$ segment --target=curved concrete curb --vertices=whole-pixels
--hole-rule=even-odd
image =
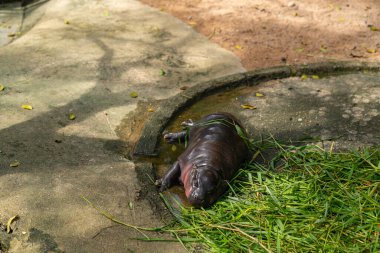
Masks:
[[[356,71],[380,71],[380,63],[358,62],[323,62],[325,63],[308,64],[304,65],[282,66],[265,69],[256,70],[235,74],[198,84],[188,89],[165,101],[161,104],[157,110],[148,120],[144,126],[142,133],[134,149],[134,155],[153,156],[159,155],[156,149],[162,132],[170,120],[183,109],[205,96],[211,93],[225,89],[241,86],[250,86],[257,85],[263,82],[271,80],[286,78],[293,76],[299,76],[303,74],[325,74],[340,74]]]

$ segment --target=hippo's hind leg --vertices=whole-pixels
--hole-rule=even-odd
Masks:
[[[167,189],[168,189],[174,185],[179,183],[179,178],[181,174],[181,171],[178,160],[172,166],[166,173],[161,180],[161,184],[160,191],[164,191]]]
[[[186,137],[187,133],[186,131],[182,131],[180,132],[172,133],[168,133],[164,134],[164,138],[166,142],[171,143],[181,143],[185,142]]]

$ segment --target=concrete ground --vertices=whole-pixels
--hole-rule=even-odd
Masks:
[[[178,243],[146,243],[130,239],[143,236],[134,230],[116,225],[102,216],[80,197],[84,196],[95,204],[121,220],[138,226],[149,227],[162,225],[161,217],[152,208],[148,201],[138,196],[141,189],[136,177],[135,164],[119,153],[120,142],[115,130],[125,116],[136,109],[137,101],[150,102],[168,98],[180,92],[180,87],[193,85],[204,80],[244,71],[239,60],[231,53],[210,42],[204,37],[194,32],[189,26],[170,16],[133,0],[126,1],[52,0],[26,15],[20,25],[15,17],[15,26],[21,27],[21,33],[8,44],[0,48],[0,82],[5,88],[0,93],[0,183],[2,187],[0,195],[0,220],[4,225],[11,216],[17,215],[21,218],[14,224],[15,230],[10,236],[1,233],[3,247],[9,247],[11,252],[178,252],[185,251]],[[21,105],[31,105],[33,110],[22,109]],[[6,11],[1,10],[3,21],[7,18]],[[131,92],[137,92],[138,98],[132,98]],[[70,113],[76,117],[73,121],[69,119]],[[148,234],[157,237],[161,235]]]

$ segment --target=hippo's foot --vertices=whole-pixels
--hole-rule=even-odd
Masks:
[[[156,181],[156,182],[159,181],[160,185],[161,183],[160,190],[161,192],[166,190],[173,186],[173,185],[178,184],[180,175],[181,173],[180,167],[178,161],[176,161],[173,165],[166,173],[162,179]]]
[[[166,142],[171,143],[180,143],[185,141],[186,135],[187,134],[186,131],[181,131],[183,132],[172,133],[168,133],[164,134],[164,138]]]
[[[189,127],[194,126],[194,122],[190,119],[187,120],[181,123],[181,126],[186,128]]]
[[[156,185],[154,186],[160,187],[162,184],[162,179],[157,179],[154,184]]]

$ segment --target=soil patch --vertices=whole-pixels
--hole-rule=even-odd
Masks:
[[[244,67],[248,69],[260,68],[288,64],[309,63],[332,60],[356,60],[375,61],[380,59],[380,2],[376,0],[348,1],[307,0],[297,1],[279,0],[275,1],[253,0],[230,1],[226,0],[215,1],[207,0],[184,0],[180,1],[162,0],[140,0],[142,2],[171,14],[187,23],[197,31],[224,48],[233,52],[241,59]]]

